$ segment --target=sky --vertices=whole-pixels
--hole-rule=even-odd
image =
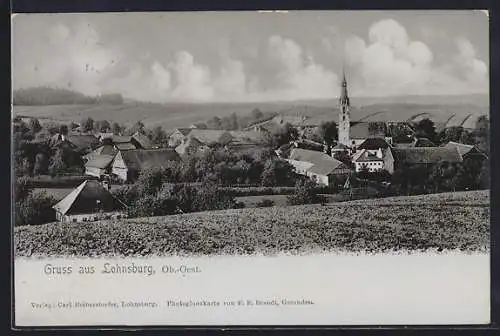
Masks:
[[[90,95],[120,93],[127,98],[155,102],[227,102],[264,101],[337,98],[339,94],[343,68],[345,69],[350,95],[362,97],[412,95],[489,93],[489,25],[487,14],[479,11],[302,11],[264,13],[248,12],[81,13],[77,14],[16,14],[12,20],[12,72],[14,89],[41,86],[68,88]]]

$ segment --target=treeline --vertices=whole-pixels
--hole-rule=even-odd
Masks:
[[[116,105],[123,104],[123,98],[121,94],[107,94],[91,97],[75,91],[61,88],[41,87],[33,87],[35,88],[18,89],[13,92],[13,105],[74,105],[79,104],[83,105],[100,104],[109,104]]]
[[[236,113],[232,113],[231,115],[223,117],[214,116],[204,123],[196,123],[197,128],[205,129],[222,130],[241,130],[255,124],[266,121],[274,117],[277,114],[273,112],[264,112],[257,108],[255,108],[249,113],[245,115],[237,115]]]

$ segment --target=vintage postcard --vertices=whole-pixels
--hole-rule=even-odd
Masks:
[[[347,11],[227,12],[164,12],[17,14],[12,16],[12,171],[15,328],[32,327],[220,326],[409,325],[481,325],[490,323],[490,176],[489,19],[485,11]]]

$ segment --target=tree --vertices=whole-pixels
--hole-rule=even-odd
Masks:
[[[31,118],[29,121],[29,128],[31,132],[33,135],[37,133],[42,130],[42,126],[40,124],[39,120],[35,118]]]
[[[417,123],[415,127],[417,136],[421,137],[425,137],[432,141],[432,142],[437,143],[438,138],[436,133],[435,126],[433,121],[427,118],[421,120]]]
[[[216,116],[213,117],[207,121],[207,127],[210,129],[214,129],[218,130],[222,128],[222,123],[220,118]]]
[[[262,173],[262,177],[261,184],[264,186],[284,186],[288,185],[294,181],[295,177],[294,168],[287,162],[283,160],[269,159],[265,164]]]
[[[46,174],[48,170],[48,160],[45,154],[41,153],[38,153],[35,158],[35,162],[33,172],[35,175],[39,175]]]
[[[260,119],[264,116],[263,112],[260,109],[256,108],[254,109],[253,109],[251,113],[251,118],[252,116],[253,121],[256,121]]]
[[[143,122],[139,120],[128,129],[127,128],[126,134],[131,135],[137,132],[144,134],[145,132],[145,126]]]
[[[109,132],[111,128],[111,127],[110,123],[106,120],[98,120],[100,121],[96,121],[94,125],[94,130],[97,132]]]
[[[151,131],[148,136],[153,143],[159,145],[160,145],[166,142],[167,138],[167,136],[165,132],[162,128],[161,126],[155,126]]]
[[[48,196],[45,192],[29,193],[24,200],[16,202],[15,207],[15,215],[16,219],[15,221],[16,225],[35,225],[47,223],[55,220],[55,213],[51,207],[57,202],[52,196]]]
[[[308,179],[300,179],[296,182],[295,189],[293,194],[287,196],[287,203],[290,205],[311,204],[324,202],[324,199],[317,194],[316,189],[316,183]]]
[[[323,142],[329,146],[330,146],[335,142],[338,137],[337,124],[333,121],[329,121],[325,122],[322,122],[319,127],[318,131],[319,135]]]
[[[91,132],[94,128],[94,120],[90,117],[87,118],[81,121],[81,127],[83,132]]]
[[[387,124],[384,122],[370,122],[368,126],[368,130],[370,135],[373,136],[385,136],[388,132],[387,128]]]
[[[14,190],[14,196],[15,202],[19,202],[24,201],[29,194],[31,193],[31,189],[29,187],[29,179],[30,178],[22,176],[24,177],[17,177],[15,181]]]
[[[49,172],[51,176],[56,176],[64,174],[67,170],[67,166],[64,160],[64,153],[62,149],[57,149],[54,156],[51,158],[49,168]]]
[[[271,134],[271,145],[274,147],[278,147],[298,139],[298,133],[297,129],[290,124],[288,123],[287,123],[274,130]]]
[[[113,122],[111,126],[111,131],[116,135],[121,135],[124,129],[124,127],[120,126],[117,122]]]
[[[68,126],[64,124],[61,124],[59,128],[59,133],[63,135],[67,135],[68,133]]]
[[[489,154],[490,144],[490,124],[487,116],[483,115],[485,116],[481,116],[477,119],[476,126],[474,132],[474,136],[476,140],[477,145],[480,150],[488,154]]]
[[[163,168],[159,167],[152,167],[147,169],[143,169],[140,173],[138,179],[136,183],[140,195],[155,195],[159,191],[162,186],[163,180],[163,172],[164,174]]]

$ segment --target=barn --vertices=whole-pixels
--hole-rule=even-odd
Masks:
[[[129,181],[135,181],[143,169],[154,167],[160,167],[170,161],[176,161],[180,160],[180,156],[174,149],[168,148],[162,148],[160,149],[152,149],[146,150],[142,149],[134,150],[119,151],[113,162],[112,169],[112,174],[116,176],[120,180],[124,182]]]

